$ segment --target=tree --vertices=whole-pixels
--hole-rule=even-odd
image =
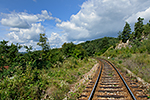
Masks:
[[[75,46],[72,42],[70,43],[64,43],[62,46],[62,52],[66,55],[64,56],[70,57],[72,55],[75,48]]]
[[[130,35],[130,41],[133,41],[135,38],[135,32],[132,32]]]
[[[101,48],[108,48],[109,47],[108,43],[109,44],[108,40],[109,42],[109,38],[107,37],[105,37],[102,39]]]
[[[10,43],[12,44],[8,46],[7,43],[9,42],[4,40],[2,41],[0,41],[0,67],[5,65],[10,66],[14,64],[12,63],[16,63],[19,55],[18,50],[19,52],[19,48],[20,50],[22,46],[20,45],[18,45],[18,42],[16,45],[12,43]]]
[[[137,39],[140,39],[142,35],[143,29],[144,31],[143,26],[143,22],[144,18],[140,18],[139,16],[138,20],[137,24],[136,22],[134,26],[135,36]]]
[[[121,40],[122,40],[122,32],[120,30],[118,33],[118,39]]]
[[[16,62],[15,61],[18,57],[18,52],[20,48],[21,50],[22,46],[17,43],[16,45],[12,43],[11,44],[9,47],[7,55],[7,59],[8,57],[10,61],[10,65],[12,62]]]
[[[71,55],[77,59],[80,58],[81,60],[86,56],[86,52],[82,47],[81,45],[76,45],[76,47],[74,51],[73,50],[73,55]]]
[[[40,38],[38,43],[36,44],[42,47],[42,52],[45,52],[49,50],[50,48],[50,46],[48,42],[47,41],[47,36],[46,38],[45,33],[41,34],[40,33]]]
[[[30,44],[29,48],[28,46],[24,46],[25,49],[26,47],[26,52],[29,52],[30,53],[33,48]]]
[[[143,26],[143,30],[145,31],[143,31],[145,36],[148,36],[146,35],[150,34],[150,19],[148,24],[147,22],[147,24]]]
[[[126,43],[125,42],[130,38],[131,29],[130,26],[126,21],[126,23],[121,36],[122,40],[122,42]]]

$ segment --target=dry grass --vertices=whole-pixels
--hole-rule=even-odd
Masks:
[[[119,69],[121,69],[122,72],[125,72],[124,67],[128,69],[138,77],[139,77],[145,81],[146,82],[150,83],[150,55],[146,54],[148,53],[145,53],[141,54],[131,54],[133,55],[129,58],[122,59],[118,56],[114,58],[108,59],[111,60],[112,64],[113,62],[115,66],[116,65]],[[144,89],[146,94],[150,96],[150,87],[145,85],[143,86],[147,88]]]

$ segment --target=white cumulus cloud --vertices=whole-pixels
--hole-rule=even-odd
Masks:
[[[31,23],[31,28],[27,29],[21,29],[15,28],[11,28],[9,29],[13,32],[8,33],[7,36],[11,41],[17,43],[17,42],[22,43],[24,43],[30,41],[30,40],[37,41],[39,40],[39,33],[44,33],[45,31],[44,27],[40,24],[42,23],[34,24],[36,23],[32,24]]]
[[[61,47],[61,46],[64,42],[68,42],[67,41],[65,37],[65,35],[61,36],[57,33],[53,32],[52,32],[50,37],[48,38],[51,48],[59,47],[57,48]]]
[[[14,14],[9,14],[8,13],[7,18],[2,18],[1,20],[1,24],[7,26],[12,27],[14,27],[17,28],[15,27],[20,28],[29,28],[30,26],[30,25],[27,21],[23,19],[17,14],[13,13]]]
[[[49,12],[48,14],[47,10],[43,10],[42,9],[41,14],[36,14],[36,15],[25,13],[27,12],[21,12],[19,13],[13,12],[10,14],[6,14],[2,13],[2,15],[6,16],[5,17],[1,19],[1,24],[6,26],[18,28],[27,28],[31,27],[31,24],[34,23],[47,20],[51,20],[55,19],[50,15],[53,15]],[[58,21],[58,18],[57,19]]]
[[[11,14],[1,13],[2,17],[3,16],[0,22],[1,22],[2,25],[10,27],[11,28],[6,30],[10,31],[7,35],[7,36],[9,40],[9,41],[17,43],[28,43],[32,40],[34,42],[38,41],[39,39],[39,34],[41,33],[45,33],[45,29],[43,25],[40,23],[43,22],[46,20],[55,20],[56,22],[60,22],[62,21],[58,18],[54,17],[52,17],[52,14],[46,10],[42,10],[41,13],[42,14],[29,14],[25,12],[18,12],[20,13],[13,12],[9,13]]]
[[[64,21],[60,23],[59,24],[58,22],[56,26],[62,29],[63,29],[63,33],[67,34],[66,36],[67,40],[78,41],[84,41],[87,39],[99,38],[105,36],[117,36],[117,34],[123,27],[126,20],[132,16],[132,14],[136,14],[138,16],[144,13],[139,13],[144,11],[145,17],[149,15],[149,7],[150,1],[148,0],[106,0],[88,0],[81,5],[81,9],[77,14],[73,15],[70,17],[70,21]]]
[[[132,14],[133,15],[129,17],[126,21],[130,23],[133,23],[137,21],[138,17],[142,17],[143,18],[147,21],[148,20],[150,20],[150,7],[144,11],[142,11]]]

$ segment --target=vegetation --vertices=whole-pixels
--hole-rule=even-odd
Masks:
[[[130,40],[129,44],[126,48],[116,49],[111,48],[106,52],[105,52],[104,56],[107,57],[111,58],[110,60],[118,67],[121,69],[123,68],[121,67],[125,67],[134,73],[134,74],[143,79],[147,82],[150,83],[149,77],[150,79],[150,72],[149,74],[150,68],[150,35],[150,25],[148,22],[145,26],[143,23],[144,18],[140,18],[139,16],[137,24],[135,22],[134,33],[133,31],[131,35],[130,33],[130,37],[129,40]],[[124,41],[124,38],[120,38],[123,33],[124,33],[124,29],[123,32],[119,32],[119,34],[118,38],[119,38],[123,41]],[[149,96],[150,94],[150,88],[147,88],[147,91],[145,91]],[[124,35],[127,36],[128,36],[129,35]],[[129,37],[125,37],[127,38]],[[124,28],[125,30],[125,27]]]
[[[130,25],[126,22],[125,26],[122,33],[119,33],[119,36],[118,36],[121,41],[122,39],[122,42],[126,43],[126,41],[130,38],[131,30]]]
[[[139,17],[137,22],[134,26],[134,32],[131,32],[130,26],[126,21],[123,31],[119,33],[118,38],[108,37],[103,38],[85,42],[80,44],[76,45],[72,43],[64,43],[61,48],[50,49],[50,45],[47,41],[46,33],[40,34],[39,42],[36,44],[41,46],[42,50],[32,51],[32,46],[22,46],[18,44],[14,44],[8,45],[8,41],[0,41],[0,100],[15,99],[40,99],[46,96],[47,98],[57,100],[65,98],[65,95],[68,93],[71,86],[73,84],[82,78],[83,74],[90,70],[92,66],[96,63],[96,60],[91,59],[90,57],[102,55],[106,57],[110,57],[113,62],[120,66],[125,66],[138,76],[144,79],[145,81],[150,82],[149,78],[150,76],[149,72],[150,70],[150,55],[149,57],[150,51],[150,22],[145,25],[143,23],[144,18]],[[125,48],[118,49],[114,49],[120,39],[124,43],[128,40],[130,40],[130,46]],[[76,93],[71,93],[71,99],[76,99],[85,86],[81,86]],[[20,53],[19,51],[22,47],[26,48],[26,53]]]
[[[138,20],[137,24],[136,22],[134,26],[135,36],[137,39],[141,38],[143,30],[143,25],[144,27],[143,22],[144,18],[140,18],[139,16]]]
[[[77,80],[82,78],[82,75],[89,71],[96,62],[97,61],[87,57],[86,51],[83,49],[81,45],[76,45],[71,42],[72,43],[63,43],[62,48],[56,49],[50,49],[49,43],[47,41],[45,34],[40,34],[40,38],[38,43],[36,44],[42,47],[42,50],[36,51],[32,51],[32,46],[24,46],[25,49],[26,47],[26,53],[20,53],[18,52],[23,46],[17,44],[13,44],[9,45],[7,43],[9,42],[4,40],[0,42],[0,98],[1,100],[8,99],[39,99],[44,98],[44,97],[47,93],[49,97],[52,98],[56,99],[56,100],[65,98],[65,94],[68,93],[71,84],[74,84]],[[5,69],[7,65],[9,68]],[[51,93],[47,91],[50,89]]]
[[[108,37],[103,37],[105,38],[98,39],[91,41],[87,41],[84,43],[79,44],[82,45],[83,49],[85,50],[88,56],[99,56],[105,52],[109,47],[113,45],[115,48],[116,43],[120,42],[119,41],[119,39],[118,38]]]

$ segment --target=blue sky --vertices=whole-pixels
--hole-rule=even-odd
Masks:
[[[11,43],[18,43],[22,45],[32,45],[34,49],[41,49],[36,44],[38,41],[40,33],[46,33],[48,40],[52,49],[56,47],[59,48],[65,42],[72,42],[77,44],[85,41],[103,37],[106,36],[116,37],[118,32],[122,30],[124,26],[126,21],[130,23],[132,30],[134,25],[138,17],[143,17],[146,24],[150,19],[150,0],[0,0],[0,40],[7,40]],[[20,50],[24,52],[24,49]]]
[[[62,18],[62,20],[66,20],[66,18],[67,16],[69,19],[72,14],[76,14],[80,9],[80,7],[84,1],[87,1],[85,0],[1,0],[0,3],[0,9],[1,7],[0,11],[3,12],[7,12],[14,11],[14,10],[18,12],[28,11],[30,13],[37,14],[35,13],[40,13],[42,9],[43,10],[47,10],[51,12],[54,16],[59,17],[61,16]]]

